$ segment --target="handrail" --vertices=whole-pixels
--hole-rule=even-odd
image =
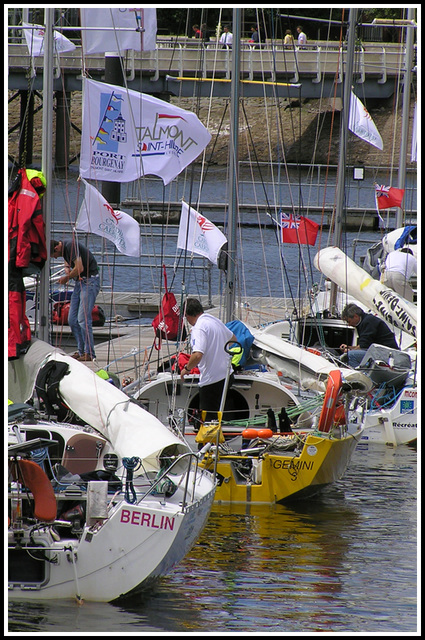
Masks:
[[[300,74],[313,74],[313,83],[319,83],[325,74],[335,75],[336,67],[340,76],[342,69],[342,57],[345,52],[345,46],[340,47],[337,43],[316,43],[301,49],[297,46],[289,48],[281,43],[266,43],[257,48],[246,42],[242,48],[242,71],[253,80],[256,65],[261,64],[261,71],[269,66],[270,75],[274,79],[278,68],[280,76],[290,73],[294,74],[290,82],[298,82]],[[171,62],[174,58],[177,65],[172,67],[181,75],[191,75],[195,61],[194,54],[203,52],[203,71],[206,76],[207,62],[214,57],[215,67],[221,75],[229,79],[230,75],[232,49],[224,49],[216,42],[203,43],[181,42],[174,43],[172,48],[168,43],[158,41],[156,50],[149,52],[131,52],[128,58],[129,63],[128,80],[133,82],[137,72],[148,71],[151,81],[156,82],[162,74],[172,75]],[[360,71],[360,78],[356,81],[363,84],[367,77],[378,77],[377,81],[380,85],[385,83],[388,75],[398,75],[404,73],[405,46],[400,44],[365,43],[354,52],[359,61],[356,66]],[[25,44],[10,43],[8,47],[9,69],[23,73],[42,64],[42,57],[31,57]],[[55,68],[56,78],[61,70],[82,70],[80,45],[74,51],[58,56]],[[101,70],[104,66],[104,54],[92,54],[86,57],[86,68]],[[283,63],[274,66],[275,59]]]
[[[186,473],[186,480],[183,498],[181,505],[182,509],[181,509],[184,513],[187,501],[187,494],[189,493],[189,489],[188,485],[191,466],[193,457],[195,460],[196,464],[194,472],[193,488],[191,500],[192,502],[194,498],[196,477],[199,464],[200,456],[201,452],[203,458],[204,454],[202,450],[196,453],[192,451],[179,455],[171,464],[153,483],[148,490],[137,502],[138,504],[154,491],[158,485],[170,472],[174,467],[181,463],[182,459],[188,457],[189,461],[188,467]]]

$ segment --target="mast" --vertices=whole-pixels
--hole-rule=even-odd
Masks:
[[[228,259],[226,283],[226,296],[225,300],[226,310],[226,322],[230,322],[233,318],[235,302],[235,271],[236,249],[236,226],[238,210],[238,153],[239,145],[238,141],[239,127],[239,106],[240,84],[240,53],[241,31],[241,9],[233,9],[233,41],[231,54],[232,56],[232,67],[230,125],[230,133],[229,190],[230,194],[229,211],[228,242]]]
[[[342,231],[342,216],[345,199],[345,187],[346,159],[349,116],[354,60],[357,16],[358,12],[357,8],[351,8],[349,13],[348,40],[346,58],[346,64],[344,77],[342,111],[341,115],[340,136],[339,157],[336,196],[335,224],[334,231],[334,245],[341,247]],[[337,294],[338,286],[332,281],[330,295],[330,308],[332,313],[335,314],[337,309]]]
[[[42,199],[42,208],[45,225],[46,244],[48,257],[45,265],[41,272],[40,282],[39,317],[38,338],[46,342],[50,342],[49,329],[49,295],[50,261],[51,221],[52,197],[52,160],[53,138],[53,46],[54,42],[53,31],[53,24],[54,8],[45,8],[44,12],[45,18],[44,53],[43,86],[42,142],[42,157],[41,168],[46,181],[46,190]]]
[[[406,173],[406,163],[409,119],[410,103],[411,81],[413,54],[413,35],[414,28],[413,24],[414,16],[414,8],[408,8],[407,13],[407,18],[412,23],[406,26],[406,44],[405,71],[403,81],[402,127],[400,155],[399,159],[398,188],[405,189]],[[396,215],[395,227],[398,228],[404,225],[403,214],[403,210],[397,207]]]

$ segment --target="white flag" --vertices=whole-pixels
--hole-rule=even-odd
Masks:
[[[381,150],[383,150],[383,141],[373,121],[366,108],[353,92],[351,92],[349,122],[348,128],[359,137]]]
[[[23,29],[29,53],[34,57],[44,55],[44,40],[45,30],[43,26],[36,24],[23,23]],[[76,50],[76,46],[67,38],[59,32],[54,30],[53,34],[54,36],[54,48],[57,53]]]
[[[155,97],[117,86],[91,80],[83,79],[83,92],[84,90],[80,166],[80,175],[85,178],[116,182],[128,182],[136,180],[140,177],[151,174],[161,177],[166,186],[173,179],[202,152],[211,139],[211,135],[194,113],[172,105]]]
[[[85,189],[84,198],[80,208],[78,218],[76,224],[76,229],[90,232],[103,237],[113,242],[119,251],[125,255],[137,257],[141,254],[140,229],[138,222],[127,213],[113,209],[97,189],[82,179]]]
[[[82,49],[84,55],[105,52],[121,52],[130,49],[138,51],[156,50],[157,21],[156,14],[156,8],[105,8],[81,8],[80,12],[82,31]],[[85,31],[85,27],[90,28]]]
[[[210,221],[184,202],[182,202],[182,208],[177,245],[180,249],[199,254],[209,259],[213,263],[217,264],[219,252],[221,248],[227,241],[226,236]]]

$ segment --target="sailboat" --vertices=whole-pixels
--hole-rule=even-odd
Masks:
[[[342,113],[346,119],[341,128],[340,158],[338,178],[336,221],[339,228],[334,231],[338,245],[320,250],[314,259],[314,266],[326,276],[330,285],[329,290],[315,294],[309,315],[291,322],[291,328],[288,321],[278,322],[254,331],[254,345],[261,350],[263,360],[278,370],[291,362],[291,354],[287,344],[287,338],[306,347],[336,364],[340,344],[356,345],[356,332],[348,327],[339,317],[338,310],[352,301],[365,310],[380,315],[394,328],[403,353],[395,366],[392,352],[374,345],[356,372],[368,376],[373,386],[360,402],[357,397],[351,404],[353,411],[349,418],[355,425],[362,424],[365,428],[361,438],[364,442],[394,446],[415,442],[417,435],[416,343],[417,307],[400,297],[393,291],[387,290],[340,250],[340,242],[348,118],[348,108]],[[343,104],[348,105],[351,86],[350,78],[354,49],[354,44],[349,38],[347,49],[347,63]],[[385,238],[388,248],[401,234],[413,231],[412,226],[396,230]],[[312,360],[310,353],[301,353],[299,371],[304,361]],[[350,13],[351,32],[354,33],[355,17]]]
[[[257,332],[253,331],[254,346],[258,341],[256,356],[250,358],[257,361],[257,369],[247,369],[234,373],[234,382],[229,390],[216,424],[201,425],[187,419],[187,412],[197,408],[196,372],[182,383],[172,371],[157,373],[152,380],[131,391],[154,413],[173,422],[186,435],[196,425],[195,435],[199,446],[209,446],[201,466],[217,473],[218,483],[216,502],[269,504],[310,498],[343,475],[362,433],[361,426],[352,433],[348,432],[344,408],[346,394],[366,393],[371,387],[370,380],[361,374],[345,370],[348,380],[344,379],[340,368],[314,353],[308,353],[303,361],[297,347],[287,342],[289,356],[284,356],[297,372],[302,369],[305,383],[307,377],[314,378],[318,388],[301,402],[295,393],[297,376],[293,377],[291,386],[286,376],[290,367],[281,366],[279,371],[263,371],[258,365],[266,341],[272,341],[274,336],[265,334],[261,344]],[[230,323],[235,316],[234,288],[235,283],[236,227],[238,195],[238,128],[239,88],[238,47],[234,47],[232,53],[231,143],[230,158],[230,203],[225,300],[226,320]],[[240,10],[235,8],[233,22],[234,43],[240,42]],[[277,413],[283,410],[287,417],[277,425]]]
[[[84,365],[42,339],[31,338],[19,357],[9,360],[8,371],[9,413],[8,436],[8,588],[10,597],[17,600],[75,598],[80,604],[84,601],[109,602],[121,600],[149,588],[172,569],[190,550],[205,526],[213,501],[216,485],[211,473],[199,466],[203,453],[194,453],[186,443],[109,381],[100,377]],[[52,9],[45,9],[45,76],[52,68]],[[51,137],[44,140],[43,173],[51,190]],[[41,292],[40,317],[48,318],[48,274],[47,285]],[[44,203],[47,237],[50,229],[51,196],[46,190]],[[51,90],[46,88],[45,111]],[[50,114],[46,112],[45,119],[51,122]]]

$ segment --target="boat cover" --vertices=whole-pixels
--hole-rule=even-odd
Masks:
[[[77,416],[100,433],[110,441],[117,455],[124,457],[139,457],[143,462],[144,469],[158,471],[161,465],[159,458],[189,452],[189,447],[176,436],[154,416],[141,407],[121,390],[98,376],[85,365],[42,341],[35,340],[26,354],[17,361],[9,361],[9,399],[15,402],[25,402],[31,398],[38,372],[45,365],[53,360],[69,364],[69,373],[63,377],[59,385],[59,392],[64,401]]]

